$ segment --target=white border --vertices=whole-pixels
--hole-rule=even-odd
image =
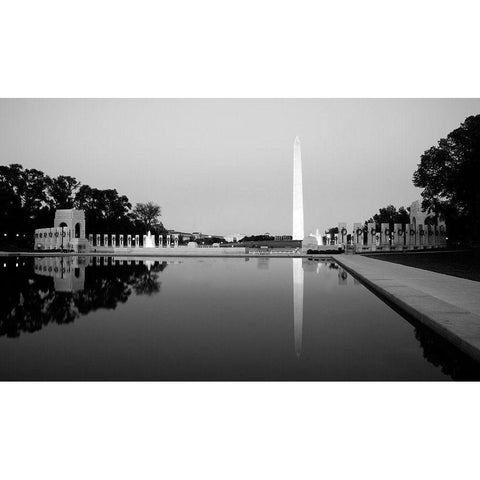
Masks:
[[[477,1],[345,1],[177,1],[31,1],[1,2],[0,13],[0,95],[4,97],[453,97],[479,97],[478,24]],[[10,479],[25,478],[185,478],[192,479],[339,478],[358,479],[473,478],[477,476],[478,384],[338,384],[186,384],[4,384],[0,385],[2,477]]]

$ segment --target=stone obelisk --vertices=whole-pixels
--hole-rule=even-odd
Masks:
[[[304,224],[303,201],[303,189],[302,172],[301,149],[300,141],[297,135],[294,142],[293,174],[293,229],[292,234],[293,240],[304,240]]]

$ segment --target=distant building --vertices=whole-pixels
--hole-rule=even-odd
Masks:
[[[280,241],[289,240],[293,240],[292,235],[278,235],[274,237],[275,241]]]

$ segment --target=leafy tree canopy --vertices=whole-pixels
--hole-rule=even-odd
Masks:
[[[2,207],[0,211],[0,241],[8,244],[13,243],[26,246],[32,243],[34,229],[52,225],[55,209],[76,208],[85,210],[87,233],[106,233],[134,231],[140,228],[139,221],[156,232],[165,230],[159,221],[160,207],[152,203],[140,204],[132,211],[132,206],[126,195],[121,195],[114,189],[102,190],[83,185],[73,177],[61,175],[53,178],[36,169],[24,169],[19,163],[0,167],[0,203]],[[141,211],[145,212],[143,217],[138,216]],[[138,207],[144,205],[143,209]]]
[[[376,223],[377,225],[383,223],[389,223],[392,227],[394,223],[406,224],[410,223],[409,207],[406,208],[402,206],[397,210],[395,206],[391,205],[379,209],[379,212],[369,219],[365,221],[365,224],[370,223]]]
[[[469,230],[476,240],[480,239],[480,114],[469,117],[456,129],[443,138],[439,140],[437,145],[430,148],[422,155],[418,167],[413,176],[414,185],[423,189],[422,196],[422,208],[428,212],[433,211],[445,217],[448,223],[452,221],[459,225],[469,225]]]
[[[134,220],[140,224],[146,231],[151,231],[157,229],[160,225],[159,219],[161,215],[161,207],[153,202],[148,202],[146,203],[137,203],[132,213]]]

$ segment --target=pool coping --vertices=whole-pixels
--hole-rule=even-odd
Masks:
[[[157,252],[88,252],[83,253],[69,252],[6,252],[0,251],[0,257],[86,257],[90,256],[101,257],[144,257],[153,258],[176,257],[182,257],[203,258],[207,257],[218,258],[224,257],[225,258],[263,257],[270,258],[309,258],[334,259],[341,254],[332,255],[331,253],[309,254],[297,253],[293,254],[281,253],[265,253],[261,252],[239,253],[229,253],[220,252],[216,253],[211,251],[199,252],[191,252],[176,253],[173,248],[169,251]]]
[[[414,288],[408,278],[397,275],[388,268],[388,262],[368,258],[368,264],[363,264],[356,254],[356,260],[350,259],[344,255],[338,255],[334,260],[342,267],[368,287],[382,299],[386,299],[405,313],[431,329],[476,361],[480,363],[480,315],[466,309],[443,300],[418,288]],[[452,284],[456,283],[458,278],[432,272],[427,272],[429,275],[447,277]],[[405,267],[405,269],[421,270],[413,267]],[[470,281],[477,284],[480,289],[480,282]]]

